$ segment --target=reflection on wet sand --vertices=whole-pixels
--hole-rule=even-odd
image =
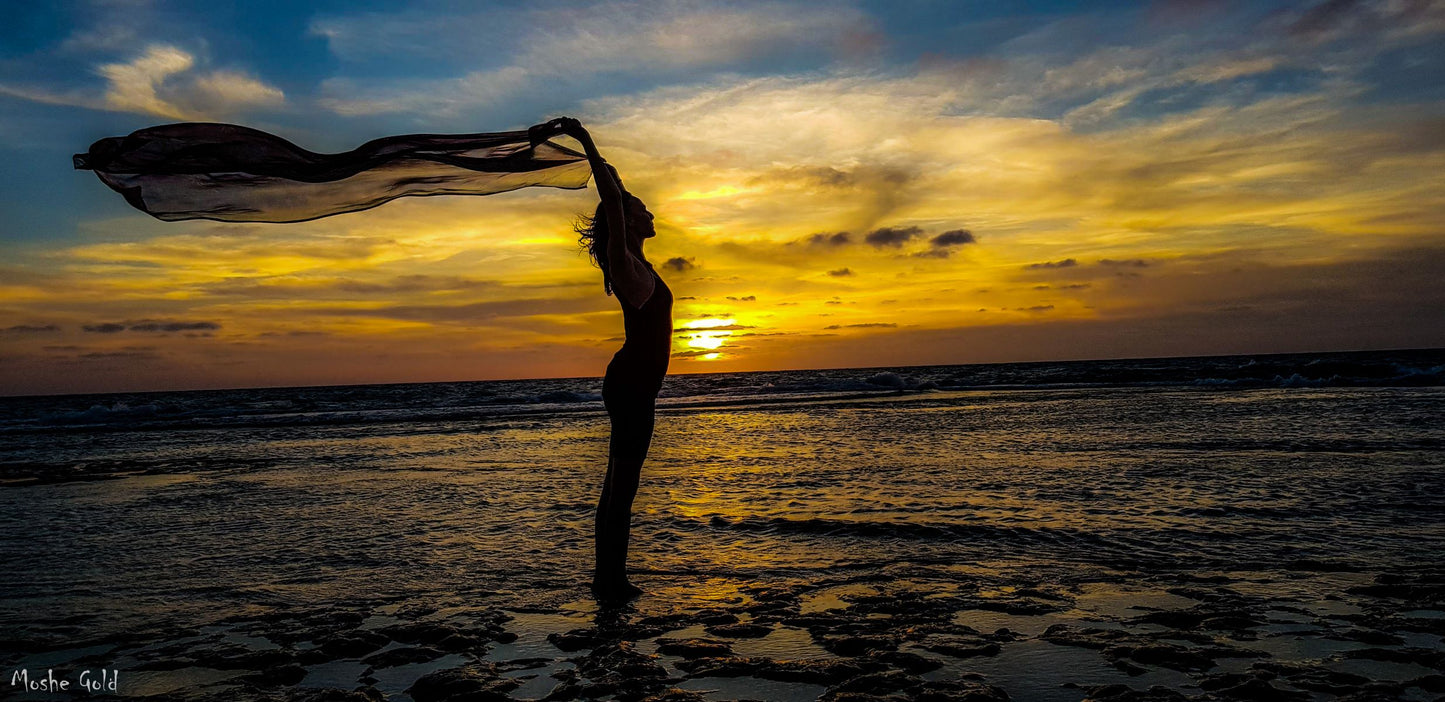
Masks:
[[[598,465],[606,435],[601,414],[236,430],[215,433],[109,436],[113,451],[147,452],[171,471],[109,480],[38,484],[0,489],[7,570],[0,575],[6,668],[119,669],[121,694],[191,699],[326,699],[337,690],[397,700],[528,699],[937,699],[1014,700],[1327,699],[1363,692],[1416,700],[1438,695],[1445,656],[1445,577],[1426,555],[1445,552],[1438,428],[1418,418],[1445,410],[1445,395],[1432,388],[1217,392],[1130,389],[937,392],[872,400],[664,410],[637,508],[635,577],[649,592],[626,609],[599,609],[584,593]],[[1394,436],[1360,450],[1343,450],[1339,436]],[[1330,407],[1329,427],[1319,428],[1320,403]]]

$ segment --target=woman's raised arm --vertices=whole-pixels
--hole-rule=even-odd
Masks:
[[[627,247],[628,231],[625,214],[626,204],[623,191],[615,169],[602,158],[588,131],[575,118],[561,117],[532,128],[534,142],[558,132],[572,137],[581,143],[593,172],[593,178],[598,190],[604,214],[607,218],[609,275],[614,291],[633,307],[641,307],[651,297],[655,284],[651,270]]]

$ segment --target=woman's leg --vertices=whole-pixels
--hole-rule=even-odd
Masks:
[[[626,561],[630,532],[631,508],[639,487],[641,468],[651,441],[654,410],[652,403],[629,403],[607,402],[612,428],[609,446],[609,463],[597,509],[594,538],[596,562],[593,585],[612,595],[629,596],[640,592],[626,582]]]
[[[595,516],[594,541],[595,560],[594,579],[594,585],[604,581],[609,577],[608,568],[610,562],[608,558],[607,541],[609,518],[609,507],[611,502],[613,474],[613,459],[609,458],[608,464]]]
[[[603,586],[621,585],[626,582],[626,561],[630,531],[631,508],[639,486],[642,461],[614,458],[609,461],[609,466],[598,508],[596,528],[596,567],[594,582]]]

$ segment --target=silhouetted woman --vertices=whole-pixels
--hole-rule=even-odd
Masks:
[[[615,169],[603,160],[590,136],[577,119],[563,117],[534,127],[534,140],[559,133],[576,138],[584,147],[601,200],[594,215],[580,224],[577,232],[603,274],[604,290],[617,296],[623,313],[625,341],[606,369],[602,395],[611,423],[608,465],[596,516],[595,533],[596,562],[592,588],[599,599],[616,600],[633,598],[642,591],[627,580],[626,565],[632,503],[638,490],[640,472],[652,439],[656,398],[668,367],[672,332],[671,310],[673,299],[671,291],[643,255],[643,242],[654,236],[653,217],[641,200],[624,190]]]

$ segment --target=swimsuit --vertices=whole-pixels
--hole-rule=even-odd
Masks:
[[[640,462],[645,459],[651,442],[654,425],[655,402],[669,363],[672,332],[672,293],[654,269],[654,291],[641,308],[634,308],[619,296],[624,318],[625,341],[608,366],[604,379],[602,395],[612,426],[609,456],[614,459]]]

